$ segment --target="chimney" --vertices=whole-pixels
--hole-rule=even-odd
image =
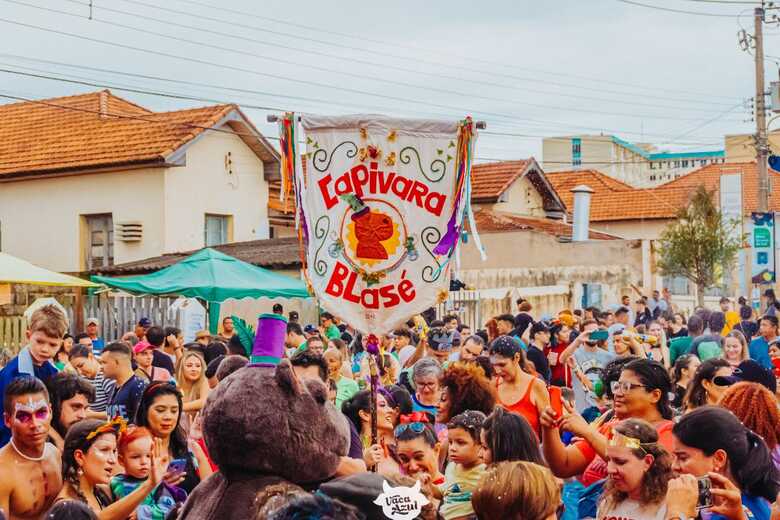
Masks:
[[[578,185],[570,191],[574,194],[573,222],[572,237],[572,241],[587,241],[589,237],[589,221],[590,205],[591,195],[595,192],[591,188],[585,185]]]
[[[108,119],[108,112],[109,90],[101,90],[99,93],[99,108],[98,106],[99,114],[99,119]]]

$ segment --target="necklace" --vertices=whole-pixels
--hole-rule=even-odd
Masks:
[[[46,447],[45,444],[42,455],[38,457],[31,457],[26,455],[19,450],[16,446],[12,437],[9,442],[13,448],[16,452],[19,455],[23,458],[30,461],[38,462],[43,460],[46,454]]]

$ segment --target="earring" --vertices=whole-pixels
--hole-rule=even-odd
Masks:
[[[77,474],[80,478],[83,474],[83,470],[80,468],[78,468],[77,470]]]

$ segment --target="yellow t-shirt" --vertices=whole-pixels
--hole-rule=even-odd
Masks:
[[[740,323],[740,318],[739,314],[735,311],[729,311],[725,313],[725,324],[721,334],[723,336],[727,335],[736,325]],[[748,341],[750,340],[748,337]]]
[[[479,464],[468,470],[464,469],[462,465],[450,462],[445,471],[445,483],[442,487],[443,497],[439,512],[442,517],[446,520],[462,517],[475,514],[474,513],[471,503],[471,496],[476,487],[486,468],[485,464]]]

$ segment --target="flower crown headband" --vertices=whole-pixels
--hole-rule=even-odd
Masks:
[[[88,441],[97,436],[106,433],[114,433],[118,436],[125,432],[127,428],[127,421],[120,416],[116,416],[113,420],[104,423],[97,427],[88,434],[86,438]]]

